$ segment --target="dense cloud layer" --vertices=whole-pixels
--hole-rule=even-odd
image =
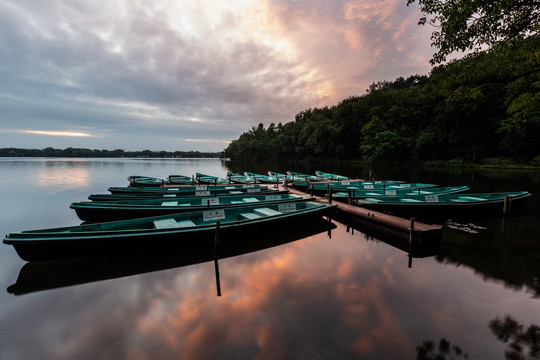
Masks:
[[[416,25],[421,13],[403,0],[315,1],[272,1],[267,3],[247,1],[214,2],[148,1],[115,0],[106,2],[47,0],[37,2],[28,0],[0,1],[0,134],[3,147],[39,148],[49,146],[136,150],[187,150],[218,151],[253,125],[293,121],[295,114],[308,108],[332,105],[351,95],[362,95],[371,82],[429,72],[429,33]],[[70,132],[85,136],[67,136]]]

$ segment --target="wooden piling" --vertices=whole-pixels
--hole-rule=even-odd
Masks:
[[[503,208],[503,213],[504,215],[508,215],[510,212],[511,199],[507,195],[504,197]]]

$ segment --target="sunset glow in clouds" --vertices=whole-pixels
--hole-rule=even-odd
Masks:
[[[349,96],[362,95],[371,83],[430,72],[428,61],[433,51],[429,45],[430,30],[416,25],[421,12],[415,7],[406,7],[406,0],[310,1],[152,1],[113,0],[108,2],[45,0],[38,3],[28,0],[0,1],[0,74],[2,82],[0,89],[1,122],[0,131],[3,146],[34,148],[50,146],[59,148],[76,147],[135,150],[184,150],[219,151],[242,133],[257,125],[292,121],[297,113],[309,108],[335,105]],[[92,134],[87,137],[37,138],[20,132],[15,136],[11,129],[36,129],[43,131]]]

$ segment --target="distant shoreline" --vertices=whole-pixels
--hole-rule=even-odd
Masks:
[[[80,148],[73,148],[69,147],[65,149],[57,149],[50,147],[43,149],[4,148],[0,148],[0,157],[34,157],[51,158],[55,157],[62,158],[220,158],[221,152],[180,151],[153,151],[149,150],[135,151],[125,151],[121,149],[111,150],[104,150]]]

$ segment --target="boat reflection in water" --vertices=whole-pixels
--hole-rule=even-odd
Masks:
[[[365,234],[366,240],[376,241],[380,241],[385,243],[406,253],[408,257],[408,267],[412,268],[412,258],[424,258],[438,255],[441,250],[441,236],[429,236],[424,239],[415,237],[413,234],[410,238],[406,239],[382,228],[358,218],[356,218],[337,212],[332,218],[347,226],[346,231],[354,233],[355,229]]]
[[[220,295],[217,259],[232,257],[270,248],[310,237],[327,231],[329,238],[331,231],[337,227],[331,220],[322,217],[298,223],[288,228],[280,227],[272,229],[267,229],[263,232],[242,232],[241,238],[225,234],[220,238],[218,243],[206,239],[196,246],[176,252],[166,251],[153,251],[133,253],[128,256],[108,255],[26,263],[20,270],[16,283],[8,287],[7,291],[12,294],[17,295],[105,280],[113,279],[214,261],[218,291]]]

